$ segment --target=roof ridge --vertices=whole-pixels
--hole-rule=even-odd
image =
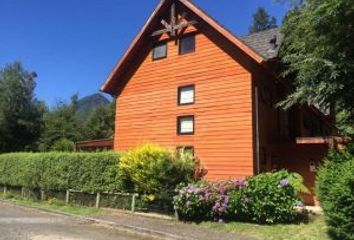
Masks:
[[[239,37],[242,38],[243,38],[255,35],[262,34],[262,33],[264,34],[266,32],[273,31],[275,30],[280,31],[281,27],[276,27],[272,28],[256,32],[252,33],[249,33],[245,35]]]
[[[160,12],[164,10],[171,1],[180,3],[184,5],[187,9],[195,14],[199,18],[204,22],[212,27],[215,31],[224,36],[226,40],[233,44],[250,57],[260,64],[267,60],[260,53],[256,51],[248,44],[243,41],[229,30],[208,14],[196,5],[190,0],[161,0],[153,12],[145,23],[143,27],[136,36],[123,56],[118,62],[102,86],[101,91],[113,93],[112,87],[114,88],[113,80],[117,78],[118,75],[122,74],[122,69],[124,65],[128,62],[137,51],[137,45],[141,44],[144,39],[146,34],[150,32],[151,25]]]

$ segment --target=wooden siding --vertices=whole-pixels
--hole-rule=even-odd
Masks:
[[[137,65],[132,73],[127,74],[127,79],[120,82],[118,89],[115,142],[115,150],[119,151],[129,149],[144,141],[151,141],[169,147],[172,151],[178,146],[194,146],[196,155],[208,171],[207,178],[215,180],[232,177],[240,178],[254,174],[253,157],[252,78],[247,66],[251,61],[237,49],[232,49],[221,36],[207,29],[203,29],[203,33],[199,32],[196,35],[196,52],[179,56],[178,51],[178,44],[173,40],[168,42],[168,55],[165,59],[153,61],[150,50]],[[190,136],[177,136],[177,116],[195,115],[195,134]],[[195,105],[178,106],[177,100],[178,87],[195,83]],[[152,46],[153,42],[146,45]]]

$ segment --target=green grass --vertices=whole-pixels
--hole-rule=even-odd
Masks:
[[[36,201],[29,199],[22,199],[19,197],[15,195],[10,194],[6,195],[1,194],[0,196],[0,200],[5,200],[10,201],[16,204],[30,207],[43,208],[41,209],[53,210],[62,212],[67,213],[83,216],[94,216],[101,215],[105,213],[105,211],[106,210],[89,207],[74,205],[67,205],[63,202],[55,199],[52,199],[48,201]]]
[[[236,233],[242,235],[252,237],[261,240],[330,240],[326,233],[327,229],[326,224],[322,215],[317,215],[315,216],[310,216],[309,223],[292,224],[266,225],[260,225],[248,223],[233,222],[227,223],[204,222],[199,224],[199,226],[220,231]],[[64,203],[55,199],[50,200],[45,202],[41,202],[28,199],[22,199],[15,195],[10,194],[6,195],[0,194],[0,200],[7,200],[20,205],[58,211],[83,216],[96,216],[110,213],[106,210],[89,207],[74,205],[67,205]]]
[[[309,223],[291,224],[269,225],[260,225],[248,223],[240,223],[236,222],[228,223],[222,223],[204,222],[200,224],[200,226],[221,231],[230,232],[240,234],[246,236],[254,237],[261,240],[330,240],[326,233],[327,229],[326,224],[324,220],[324,216],[316,215],[318,216],[311,216]]]

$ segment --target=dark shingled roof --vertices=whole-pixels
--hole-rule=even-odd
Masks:
[[[260,55],[266,60],[269,60],[277,57],[280,45],[282,41],[283,37],[281,33],[280,32],[280,28],[275,28],[273,29],[267,30],[255,33],[242,37],[238,38],[242,41],[255,51]],[[271,40],[275,37],[276,37],[276,44],[271,44]]]

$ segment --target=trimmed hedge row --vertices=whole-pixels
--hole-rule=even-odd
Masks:
[[[63,153],[54,152],[50,153],[22,153],[0,154],[0,184],[10,186],[18,186],[30,188],[36,188],[46,190],[55,190],[76,189],[88,192],[107,191],[121,191],[121,183],[118,169],[119,155],[113,152],[93,153]]]

